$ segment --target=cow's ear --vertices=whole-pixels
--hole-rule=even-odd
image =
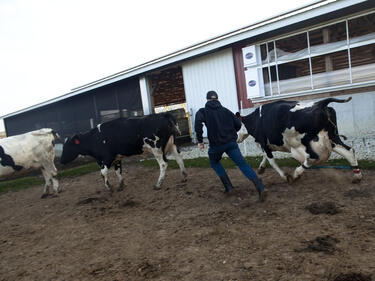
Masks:
[[[242,120],[242,117],[239,112],[235,112],[237,113],[235,114],[238,119]]]

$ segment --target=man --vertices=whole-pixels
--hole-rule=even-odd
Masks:
[[[225,194],[234,188],[225,170],[221,164],[220,161],[224,152],[232,159],[246,177],[253,182],[259,194],[259,201],[264,202],[267,196],[267,190],[252,168],[247,164],[240,151],[237,142],[237,132],[241,127],[241,121],[229,110],[221,105],[218,99],[218,94],[214,91],[209,91],[206,97],[207,101],[205,107],[200,109],[196,114],[195,119],[195,130],[198,142],[198,148],[202,149],[204,148],[203,137],[203,122],[207,128],[208,133],[209,147],[208,153],[211,166],[219,177],[225,188]]]

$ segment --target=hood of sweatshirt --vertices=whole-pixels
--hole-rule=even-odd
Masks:
[[[209,109],[217,109],[221,107],[222,107],[220,102],[217,100],[209,100],[211,101],[207,101],[205,107]]]

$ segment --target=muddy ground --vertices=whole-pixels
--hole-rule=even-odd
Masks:
[[[179,171],[169,169],[162,190],[154,190],[153,186],[158,176],[158,169],[146,168],[134,164],[127,167],[126,180],[127,186],[123,191],[110,194],[104,190],[102,179],[98,172],[79,177],[60,180],[64,191],[57,196],[41,200],[42,186],[35,186],[23,191],[0,194],[0,280],[286,280],[334,280],[339,281],[360,280],[375,280],[375,171],[363,171],[364,179],[359,185],[351,184],[351,172],[344,170],[323,169],[306,171],[302,178],[292,185],[285,184],[274,171],[269,169],[261,176],[271,191],[266,203],[257,203],[257,193],[238,169],[227,170],[236,188],[228,197],[222,193],[222,186],[211,169],[188,169],[189,174],[188,183],[180,183]],[[111,180],[116,184],[116,177],[112,171]]]

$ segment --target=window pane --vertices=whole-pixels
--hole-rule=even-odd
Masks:
[[[375,31],[375,13],[367,15],[364,16],[349,20],[348,22],[349,32],[349,36],[351,43],[355,42],[362,38],[363,39],[367,37],[371,34],[374,35]]]
[[[347,50],[342,51],[312,58],[312,65],[313,81],[314,89],[329,87],[348,84],[350,83],[350,79],[348,65],[348,54]]]
[[[302,58],[303,57],[308,55],[307,44],[307,33],[305,32],[300,34],[299,34],[289,37],[282,39],[276,41],[277,59],[278,63],[287,62],[293,60],[297,60]]]
[[[275,62],[275,56],[274,47],[274,43],[272,42],[268,42],[266,47],[266,44],[262,44],[261,47],[261,54],[262,64],[264,65],[269,63],[267,62],[273,63],[271,62]],[[267,45],[268,47],[268,54],[267,51]]]
[[[266,44],[262,44],[260,47],[261,53],[261,59],[263,64],[266,63],[267,63],[267,53]]]
[[[270,78],[269,72],[269,68],[264,66],[263,71],[264,86],[265,92],[265,96],[277,95],[278,93],[277,83],[276,74],[276,70],[275,66],[271,66],[270,69],[272,83],[273,87],[272,90],[272,94],[271,92],[269,80]]]
[[[348,21],[351,61],[353,83],[375,80],[375,44],[373,43],[375,39],[375,13],[363,16]]]
[[[335,24],[318,29],[309,32],[310,46],[310,51],[312,56],[315,56],[323,54],[337,51],[341,48],[346,47],[347,43],[346,26],[346,22],[341,22],[336,24]]]
[[[278,69],[280,88],[280,93],[283,94],[303,91],[312,89],[311,88],[309,64],[308,59],[305,59],[297,61],[291,62],[278,65]],[[277,88],[277,84],[273,82],[273,89]]]
[[[363,82],[366,81],[375,80],[375,44],[372,44],[350,49],[351,59],[352,75],[353,83]]]

